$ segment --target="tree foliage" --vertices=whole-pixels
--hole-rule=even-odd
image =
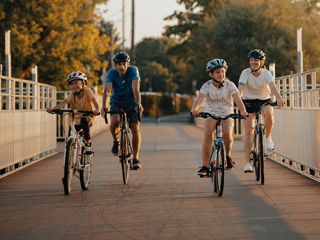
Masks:
[[[100,69],[102,60],[98,57],[109,50],[109,37],[105,34],[100,34],[97,24],[97,20],[98,16],[95,12],[95,6],[100,3],[108,1],[106,0],[75,0],[71,1],[55,0],[3,0],[0,4],[0,42],[0,51],[1,61],[3,64],[4,52],[4,36],[5,30],[11,30],[12,76],[20,78],[30,78],[30,69],[32,65],[38,65],[39,77],[39,81],[55,85],[59,89],[63,89],[66,87],[65,80],[67,76],[71,71],[78,70],[85,72],[89,75],[89,85],[98,83],[98,77],[94,76],[94,71]]]
[[[267,55],[267,64],[276,62],[276,70],[277,76],[289,74],[296,71],[297,60],[296,45],[296,29],[301,26],[303,30],[304,65],[306,70],[317,67],[320,57],[319,35],[320,31],[320,22],[319,9],[316,4],[319,1],[302,0],[298,1],[284,0],[262,0],[258,1],[238,0],[221,1],[213,0],[180,0],[179,3],[185,5],[185,12],[175,12],[167,19],[176,19],[178,23],[172,26],[167,26],[165,35],[177,38],[180,42],[168,52],[183,60],[187,66],[184,78],[191,87],[191,81],[196,79],[198,83],[198,88],[209,78],[205,71],[205,66],[208,61],[214,58],[224,58],[228,63],[229,67],[227,76],[237,84],[242,69],[249,67],[247,56],[248,52],[255,48],[261,48]],[[210,8],[210,5],[220,7]]]

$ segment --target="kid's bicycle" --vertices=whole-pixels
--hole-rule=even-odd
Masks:
[[[267,152],[266,139],[265,130],[264,119],[261,112],[262,107],[269,105],[275,107],[273,106],[277,106],[277,102],[268,102],[263,104],[253,103],[245,103],[245,106],[251,107],[255,108],[255,123],[253,141],[253,148],[250,155],[250,158],[253,163],[254,170],[256,179],[256,181],[261,181],[261,185],[263,185],[265,180],[264,173],[264,163],[265,159],[268,155]]]
[[[231,114],[225,117],[218,117],[206,112],[200,112],[198,117],[206,118],[210,117],[216,120],[216,138],[213,143],[212,150],[210,157],[209,164],[209,173],[208,177],[210,177],[214,185],[214,191],[221,197],[223,193],[224,187],[225,174],[225,170],[227,167],[227,161],[224,141],[222,137],[222,129],[221,122],[229,118],[237,119],[246,119],[238,114]]]
[[[127,115],[128,112],[124,109],[120,108],[120,110],[118,111],[108,111],[105,107],[105,120],[106,124],[108,124],[107,113],[112,114],[119,114],[120,116],[120,150],[118,155],[122,170],[123,182],[125,184],[127,184],[129,179],[129,174],[130,170],[136,170],[133,166],[133,154],[132,145],[130,139],[130,129],[128,120]],[[140,123],[141,121],[141,116],[139,111],[138,113],[138,119]]]
[[[89,188],[92,169],[92,157],[94,154],[93,149],[88,149],[88,147],[85,147],[84,134],[82,129],[79,131],[76,130],[75,123],[74,119],[76,114],[81,114],[84,116],[93,115],[93,111],[82,111],[66,109],[54,109],[51,114],[56,114],[63,115],[70,114],[72,118],[71,125],[69,131],[69,135],[67,139],[65,144],[64,165],[64,178],[63,176],[62,181],[64,188],[64,193],[68,196],[71,192],[71,188],[73,176],[77,176],[80,180],[81,188],[84,190],[88,190]],[[79,172],[79,176],[77,175],[77,171]]]

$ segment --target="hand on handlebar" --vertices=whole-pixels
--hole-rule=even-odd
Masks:
[[[100,115],[100,114],[99,110],[94,110],[93,113],[93,115]]]
[[[191,110],[191,115],[194,116],[199,116],[199,111],[197,110]]]
[[[285,103],[285,101],[281,98],[279,99],[277,99],[277,106],[279,107],[283,107]]]
[[[50,107],[45,110],[49,113],[52,113],[53,112],[53,108]]]
[[[108,108],[104,107],[102,107],[101,110],[101,115],[103,118],[106,114],[107,111],[108,113]]]
[[[245,110],[246,111],[241,111],[240,113],[241,117],[244,117],[245,118],[249,116],[248,112]]]

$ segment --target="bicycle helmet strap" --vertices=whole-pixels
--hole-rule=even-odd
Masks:
[[[220,82],[216,80],[213,78],[213,81],[219,84],[219,87],[218,88],[224,87],[224,84],[223,86],[224,82],[225,81]]]
[[[75,97],[81,93],[84,89],[83,87],[79,92],[73,92],[74,98],[74,104],[76,102]]]

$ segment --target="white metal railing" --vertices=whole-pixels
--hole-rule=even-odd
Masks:
[[[269,156],[269,158],[294,170],[300,173],[316,180],[320,182],[320,125],[319,90],[320,76],[320,68],[297,74],[287,76],[279,77],[275,79],[278,89],[280,89],[282,97],[286,100],[286,106],[280,109],[275,109],[275,122],[272,134],[275,145],[275,149]]]
[[[280,77],[275,79],[278,89],[280,89],[282,97],[286,100],[286,106],[296,110],[298,108],[303,109],[315,109],[319,108],[319,92],[320,88],[318,88],[320,81],[320,68],[319,68],[301,73]]]
[[[0,75],[0,84],[1,88],[0,97],[0,126],[1,130],[0,153],[0,178],[17,169],[20,169],[37,161],[45,158],[55,153],[56,143],[56,133],[53,127],[55,124],[55,118],[44,111],[47,106],[56,104],[56,88],[46,84],[38,83],[37,80],[32,81],[4,76]]]

